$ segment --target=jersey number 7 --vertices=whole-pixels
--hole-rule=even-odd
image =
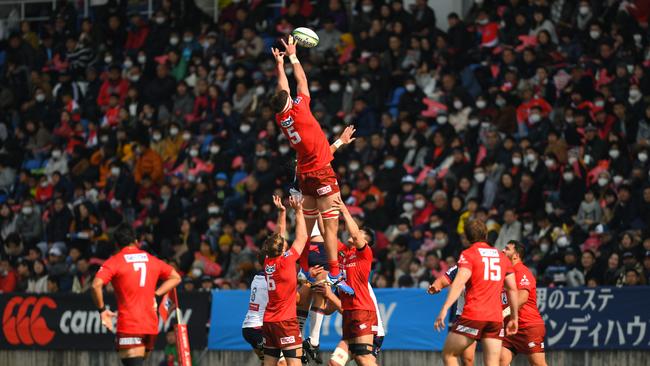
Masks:
[[[292,145],[295,145],[301,142],[301,137],[295,129],[295,126],[290,126],[286,128],[287,133],[289,137],[289,140]]]
[[[491,281],[501,281],[501,268],[499,264],[501,258],[497,257],[482,257],[482,261],[484,265],[484,280],[486,281],[490,280]]]
[[[140,280],[139,284],[140,288],[145,286],[146,278],[146,263],[142,262],[135,262],[137,263],[133,263],[134,271],[140,271]]]

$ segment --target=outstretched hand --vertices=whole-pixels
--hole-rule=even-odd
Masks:
[[[286,43],[284,39],[280,39],[282,43],[285,48],[285,52],[287,56],[295,55],[296,53],[296,46],[294,38],[292,35],[289,35],[288,40]]]
[[[275,206],[280,212],[284,212],[286,209],[282,202],[282,198],[281,197],[277,195],[273,195],[273,202]]]
[[[109,331],[114,332],[113,323],[113,318],[117,318],[117,314],[108,309],[105,309],[100,315],[102,325],[108,329]]]
[[[336,210],[341,211],[345,208],[345,204],[344,204],[340,195],[341,194],[337,194],[335,198],[333,200],[331,204],[331,208]]]
[[[302,207],[304,199],[300,198],[300,199],[295,198],[295,196],[290,196],[289,201],[289,203],[292,208],[297,211],[300,211],[304,208]]]
[[[339,139],[345,144],[349,144],[354,141],[357,139],[351,136],[356,132],[354,125],[348,125],[344,130]]]
[[[275,48],[271,48],[272,53],[275,59],[277,64],[282,65],[284,64],[284,60],[285,52],[281,52],[279,49]]]

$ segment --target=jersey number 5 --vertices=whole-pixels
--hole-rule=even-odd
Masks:
[[[501,258],[497,257],[482,257],[482,261],[484,265],[484,280],[486,281],[490,280],[491,281],[501,281],[501,268],[499,264]]]
[[[134,271],[140,271],[140,280],[139,284],[140,288],[145,286],[146,278],[146,263],[142,262],[135,262],[137,263],[133,263]]]
[[[289,140],[292,145],[295,145],[301,142],[301,138],[297,131],[295,131],[295,126],[289,126],[286,130],[289,137]]]
[[[270,275],[267,275],[268,290],[271,291],[272,291],[276,290],[276,286],[275,282]]]

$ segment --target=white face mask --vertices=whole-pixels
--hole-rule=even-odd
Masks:
[[[415,84],[407,84],[405,87],[408,92],[414,92],[416,88]]]
[[[242,124],[240,127],[240,132],[244,134],[248,133],[251,129],[251,126],[247,124]]]
[[[165,21],[165,17],[156,17],[155,19],[156,23],[160,25],[161,23],[162,25]]]
[[[360,166],[361,165],[357,162],[352,162],[351,164],[350,162],[349,169],[353,172],[355,172],[359,170]]]
[[[354,89],[352,85],[351,84],[347,84],[345,88],[346,93],[353,93]]]
[[[586,154],[585,156],[584,154],[584,160],[585,164],[589,165],[591,164],[593,160],[591,156]]]
[[[286,145],[282,145],[280,146],[279,147],[279,151],[282,155],[286,155],[289,152],[290,148],[290,147]]]
[[[214,154],[218,154],[220,150],[220,146],[216,145],[212,145],[211,147],[210,145],[210,153]]]
[[[602,177],[600,178],[598,178],[598,185],[601,187],[605,187],[608,183],[609,182],[608,178]]]
[[[458,110],[462,109],[463,105],[463,103],[461,101],[457,100],[453,103],[454,108]]]
[[[262,85],[258,86],[257,86],[255,90],[255,94],[258,96],[260,96],[264,95],[265,91],[265,90],[264,86],[260,86]]]
[[[448,119],[449,118],[445,115],[441,115],[436,118],[437,123],[441,125],[443,125],[447,123]]]
[[[336,83],[333,83],[329,85],[329,90],[333,93],[337,93],[339,92],[341,88],[340,84]]]
[[[594,102],[595,106],[600,107],[598,108],[603,108],[605,104],[605,101],[603,100],[598,100]]]
[[[609,156],[613,159],[617,159],[620,155],[620,151],[618,150],[610,150],[609,152]]]
[[[313,85],[309,87],[310,92],[315,93],[319,91],[320,91],[320,87],[315,85]]]
[[[184,133],[182,137],[184,141],[189,141],[191,138],[191,134],[189,133]]]
[[[558,247],[566,247],[570,244],[569,239],[565,236],[561,236],[557,239],[557,243]]]
[[[565,116],[565,121],[570,124],[574,122],[574,118],[571,116],[567,116],[566,118]]]
[[[546,161],[545,159],[545,166],[548,168],[553,168],[555,165],[555,161],[551,159],[547,159]]]
[[[590,31],[589,33],[590,37],[594,40],[598,39],[600,36],[600,32],[598,31]]]
[[[637,156],[640,162],[646,162],[648,160],[648,156],[647,153],[643,152],[639,152]]]
[[[123,64],[124,68],[127,69],[131,68],[133,66],[133,62],[129,59],[127,60],[125,60]]]
[[[588,14],[590,10],[589,6],[580,6],[579,9],[579,13],[584,16]]]
[[[170,131],[170,135],[172,136],[176,136],[179,132],[180,131],[176,128],[171,128]]]
[[[620,185],[623,181],[623,177],[619,175],[617,175],[613,177],[613,181],[615,185]]]
[[[193,157],[197,157],[199,155],[199,151],[196,149],[191,149],[190,152],[190,156]]]
[[[176,46],[179,42],[179,38],[177,37],[171,37],[170,39],[170,43],[172,46]]]
[[[484,18],[479,20],[476,22],[480,25],[484,25],[488,24],[488,19],[486,18]]]
[[[483,183],[486,179],[486,177],[485,173],[481,172],[476,172],[474,175],[475,180],[479,183]]]
[[[535,113],[529,116],[529,120],[533,125],[541,120],[541,116],[539,114]]]
[[[414,208],[414,204],[411,202],[405,202],[402,207],[405,212],[412,212]]]
[[[426,204],[425,200],[419,199],[414,201],[414,207],[418,209],[422,209],[424,208]]]
[[[629,98],[633,100],[637,100],[641,98],[641,94],[640,90],[635,88],[636,89],[630,89],[629,92]]]
[[[362,90],[367,91],[370,89],[371,85],[369,82],[365,81],[364,81],[362,82],[361,82],[360,86]]]
[[[513,157],[512,160],[513,165],[516,166],[517,166],[521,165],[522,159],[519,157]]]
[[[574,178],[574,176],[572,172],[564,172],[563,175],[564,180],[567,182],[572,182]]]
[[[577,162],[577,158],[572,156],[568,158],[568,161],[569,165],[572,165],[576,163]]]
[[[388,169],[390,169],[394,168],[396,164],[395,165],[395,160],[386,160],[384,163],[384,167]]]
[[[362,5],[362,10],[364,13],[368,13],[372,12],[373,8],[373,6],[371,5]]]
[[[104,60],[105,64],[111,64],[113,60],[114,59],[110,56],[105,56]]]
[[[547,253],[550,248],[550,245],[547,243],[543,243],[541,244],[540,245],[540,249],[542,252],[543,253]]]
[[[53,150],[52,153],[52,158],[56,159],[60,158],[62,154],[60,150]]]
[[[146,56],[144,55],[139,55],[137,58],[138,63],[143,64],[146,62]]]
[[[159,133],[154,133],[153,136],[153,140],[156,141],[160,141],[162,139],[162,135]]]
[[[115,177],[119,176],[120,172],[120,168],[118,167],[112,167],[110,171],[112,176],[116,176]]]
[[[487,105],[486,101],[482,100],[478,100],[476,103],[477,108],[480,109],[484,109]]]
[[[189,43],[192,42],[193,38],[192,36],[185,36],[184,35],[183,40],[185,43]]]
[[[46,97],[45,94],[41,93],[37,94],[36,93],[35,99],[37,102],[41,102],[45,101]]]
[[[536,155],[532,153],[530,153],[526,155],[526,160],[528,163],[532,163],[536,161]]]
[[[531,232],[533,229],[533,224],[531,222],[527,222],[522,226],[524,226],[524,230],[527,232]]]
[[[479,120],[475,118],[470,118],[468,122],[471,127],[475,127],[479,125]]]
[[[25,215],[29,215],[33,212],[33,208],[30,206],[24,206],[23,208],[22,206],[21,212]]]
[[[138,82],[140,78],[140,75],[138,74],[134,74],[129,76],[129,80],[132,82]]]
[[[209,214],[218,214],[219,212],[219,207],[217,206],[209,206],[208,209],[207,208]]]
[[[495,102],[498,107],[503,107],[506,103],[506,101],[504,99],[498,98]]]

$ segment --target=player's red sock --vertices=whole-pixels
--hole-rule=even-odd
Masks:
[[[328,260],[329,270],[331,276],[338,276],[340,272],[338,261],[339,260]]]

